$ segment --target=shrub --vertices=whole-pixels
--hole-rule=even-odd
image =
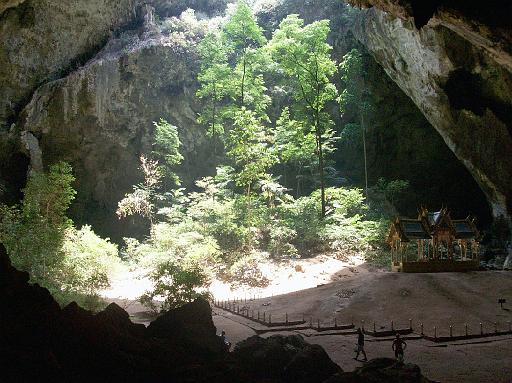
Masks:
[[[0,239],[5,245],[14,266],[21,270],[29,272],[32,281],[49,288],[59,289],[59,285],[57,280],[58,272],[64,260],[64,255],[62,247],[66,230],[71,226],[71,222],[65,214],[76,193],[71,185],[74,180],[70,164],[60,162],[51,166],[48,173],[34,173],[29,177],[21,205],[10,207],[4,205],[0,206]]]
[[[285,203],[277,208],[278,216],[283,220],[286,227],[292,230],[297,234],[291,243],[302,253],[311,253],[318,249],[321,243],[319,234],[323,227],[323,223],[320,217],[320,213],[321,209],[320,200],[315,194],[310,196],[304,197]]]
[[[208,293],[201,290],[209,284],[208,276],[200,266],[193,263],[189,264],[183,263],[178,259],[172,259],[158,264],[154,271],[149,274],[150,279],[154,282],[154,288],[146,293],[139,299],[142,304],[156,311],[158,309],[153,299],[161,297],[164,299],[160,307],[160,311],[166,311],[180,306],[186,303],[191,302],[199,296],[208,297]]]
[[[228,270],[228,279],[236,285],[240,285],[252,287],[264,287],[268,285],[269,281],[264,275],[260,269],[260,265],[264,260],[264,254],[253,251],[248,255],[242,256],[236,260]]]
[[[289,227],[285,226],[283,221],[276,220],[272,222],[272,224],[268,230],[270,239],[268,245],[268,250],[272,256],[276,258],[283,257],[291,257],[296,256],[298,252],[296,247],[291,243],[296,239],[297,235],[295,230]]]
[[[63,249],[65,256],[61,271],[59,283],[61,290],[66,292],[83,294],[89,296],[97,296],[99,290],[108,288],[110,285],[110,273],[121,265],[118,256],[118,247],[114,244],[110,243],[108,239],[102,239],[94,233],[90,226],[85,226],[78,230],[74,228],[69,228],[66,233]]]

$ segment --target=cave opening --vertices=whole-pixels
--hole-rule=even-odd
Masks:
[[[0,201],[9,205],[15,204],[22,200],[23,196],[22,190],[26,184],[28,172],[30,164],[30,159],[24,153],[16,152],[2,158],[2,162],[0,165]]]
[[[455,117],[468,116],[485,124],[490,111],[511,130],[512,113],[505,47],[493,43],[494,57],[479,44],[507,34],[503,14],[491,19],[496,2],[475,6],[454,0],[354,0],[350,3],[376,7],[365,12],[338,0],[196,0],[98,1],[72,0],[69,7],[54,1],[9,0],[6,12],[0,4],[0,94],[5,100],[0,106],[0,324],[0,381],[133,381],[305,383],[398,380],[411,383],[428,377],[440,381],[496,382],[508,379],[512,314],[507,305],[512,289],[509,217],[493,218],[488,193],[495,185],[499,208],[512,212],[509,189],[495,179],[509,176],[507,150],[491,152],[511,144],[484,135],[474,144],[464,126],[449,126]],[[45,170],[30,173],[30,158],[18,148],[20,131],[37,137]],[[394,250],[417,268],[395,268]],[[495,161],[500,172],[479,166],[484,156]],[[396,348],[402,338],[408,343],[406,364]],[[461,268],[470,244],[471,268]],[[462,341],[465,353],[452,352]],[[470,153],[456,150],[469,143]],[[426,272],[419,263],[432,265]]]

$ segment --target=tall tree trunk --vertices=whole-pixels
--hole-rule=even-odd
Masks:
[[[316,120],[315,122],[316,126],[315,130],[316,130],[318,150],[319,164],[319,172],[321,192],[321,218],[323,219],[326,214],[325,184],[324,165],[323,149],[322,134],[320,126],[320,120],[319,111],[316,111]]]
[[[365,129],[363,112],[361,112],[361,126],[362,134],[363,146],[364,162],[365,182],[365,193],[367,201],[368,201],[368,177],[367,160],[366,139]]]
[[[217,153],[216,148],[216,133],[215,129],[216,115],[216,109],[217,103],[216,105],[217,95],[216,88],[214,88],[213,110],[212,127],[212,133],[213,149],[214,155],[215,157]]]
[[[243,54],[243,71],[241,87],[241,107],[244,107],[245,105],[245,88],[246,68],[246,51],[244,47]]]

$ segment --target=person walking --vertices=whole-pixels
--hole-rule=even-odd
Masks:
[[[231,345],[231,344],[227,339],[225,331],[223,330],[221,333],[220,337],[222,341],[224,348],[225,351],[228,352],[229,352]]]
[[[403,362],[404,358],[404,350],[406,349],[407,345],[405,341],[401,339],[400,335],[398,332],[392,344],[392,348],[395,353],[395,357],[399,362]]]
[[[362,353],[364,357],[363,361],[367,362],[366,361],[368,360],[367,357],[366,353],[364,349],[364,334],[360,327],[357,330],[358,337],[357,344],[355,352],[356,352],[355,360],[358,360],[359,354]]]

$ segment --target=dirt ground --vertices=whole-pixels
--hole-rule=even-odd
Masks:
[[[512,316],[512,273],[496,271],[459,273],[415,274],[380,272],[370,269],[363,264],[358,266],[346,265],[342,268],[332,270],[326,275],[324,271],[318,287],[308,288],[314,280],[306,276],[305,290],[253,300],[249,299],[251,292],[245,294],[248,300],[239,305],[264,315],[272,314],[272,322],[283,321],[286,312],[290,320],[307,319],[325,326],[333,324],[335,317],[338,324],[354,323],[358,327],[364,322],[365,329],[373,329],[373,321],[377,330],[390,329],[392,320],[395,329],[408,327],[411,319],[414,331],[419,334],[422,323],[426,335],[433,335],[435,326],[438,336],[448,336],[449,326],[453,325],[453,335],[463,335],[467,323],[469,333],[479,333],[481,322],[485,333],[493,332],[496,325],[499,331],[508,330]],[[418,364],[428,378],[441,382],[467,382],[512,383],[512,335],[442,343],[434,343],[412,334],[413,339],[407,340],[406,361]],[[329,334],[309,330],[291,332],[302,334],[308,342],[322,345],[334,361],[345,370],[351,371],[361,363],[353,360],[356,335],[345,333]],[[253,322],[219,309],[214,309],[214,322],[218,331],[224,330],[233,344],[257,333],[253,330],[263,328]],[[366,350],[369,358],[393,355],[391,348],[391,339],[383,339],[366,336]],[[117,303],[126,308],[134,321],[147,324],[152,319],[139,304],[132,300],[114,299]],[[293,289],[297,289],[297,282],[309,269],[305,268],[299,271],[291,271],[279,282],[286,292],[286,277],[292,281]],[[508,299],[503,309],[499,308],[498,297]],[[231,298],[244,296],[240,291],[236,291]],[[218,299],[226,299],[226,292],[223,293]],[[275,333],[265,333],[261,336],[269,336]]]
[[[507,330],[512,319],[512,304],[507,305],[502,310],[497,302],[498,298],[505,298],[512,302],[512,272],[491,272],[411,274],[380,272],[371,272],[364,266],[343,269],[333,276],[334,281],[317,287],[288,294],[243,303],[248,309],[272,314],[272,321],[282,321],[286,312],[290,320],[300,319],[303,315],[308,321],[312,318],[314,324],[332,325],[336,316],[338,324],[351,323],[361,325],[363,320],[366,328],[372,329],[375,320],[377,330],[391,328],[391,320],[396,328],[408,328],[410,318],[414,329],[419,334],[422,322],[426,335],[433,335],[435,325],[438,336],[448,336],[450,324],[454,335],[463,335],[467,323],[469,333],[478,333],[482,322],[484,332],[494,332],[496,322],[499,330]],[[426,376],[439,382],[512,382],[512,335],[444,343],[434,343],[412,334],[413,339],[407,340],[406,361],[419,365]],[[293,331],[303,334],[308,342],[322,345],[334,361],[347,371],[352,370],[361,363],[353,360],[356,336],[351,334],[329,335],[312,331]],[[224,329],[234,343],[254,334],[250,323],[245,319],[217,309],[214,321],[218,329]],[[391,338],[383,339],[366,336],[366,349],[369,358],[385,356],[392,357]]]
[[[502,336],[469,341],[461,341],[438,344],[422,339],[406,339],[407,347],[405,354],[405,362],[419,365],[424,375],[434,381],[450,383],[459,382],[508,383],[512,382],[512,336]],[[284,335],[302,334],[307,342],[321,345],[335,362],[346,371],[351,371],[363,363],[353,360],[356,340],[356,335],[320,335],[309,332],[296,331],[292,332],[279,332]],[[225,330],[230,341],[234,344],[257,333],[243,323],[244,319],[217,309],[213,318],[218,331]],[[367,336],[365,347],[368,358],[383,357],[393,357],[393,352],[391,348],[392,338],[378,339]],[[265,333],[260,336],[270,336],[279,333]]]

